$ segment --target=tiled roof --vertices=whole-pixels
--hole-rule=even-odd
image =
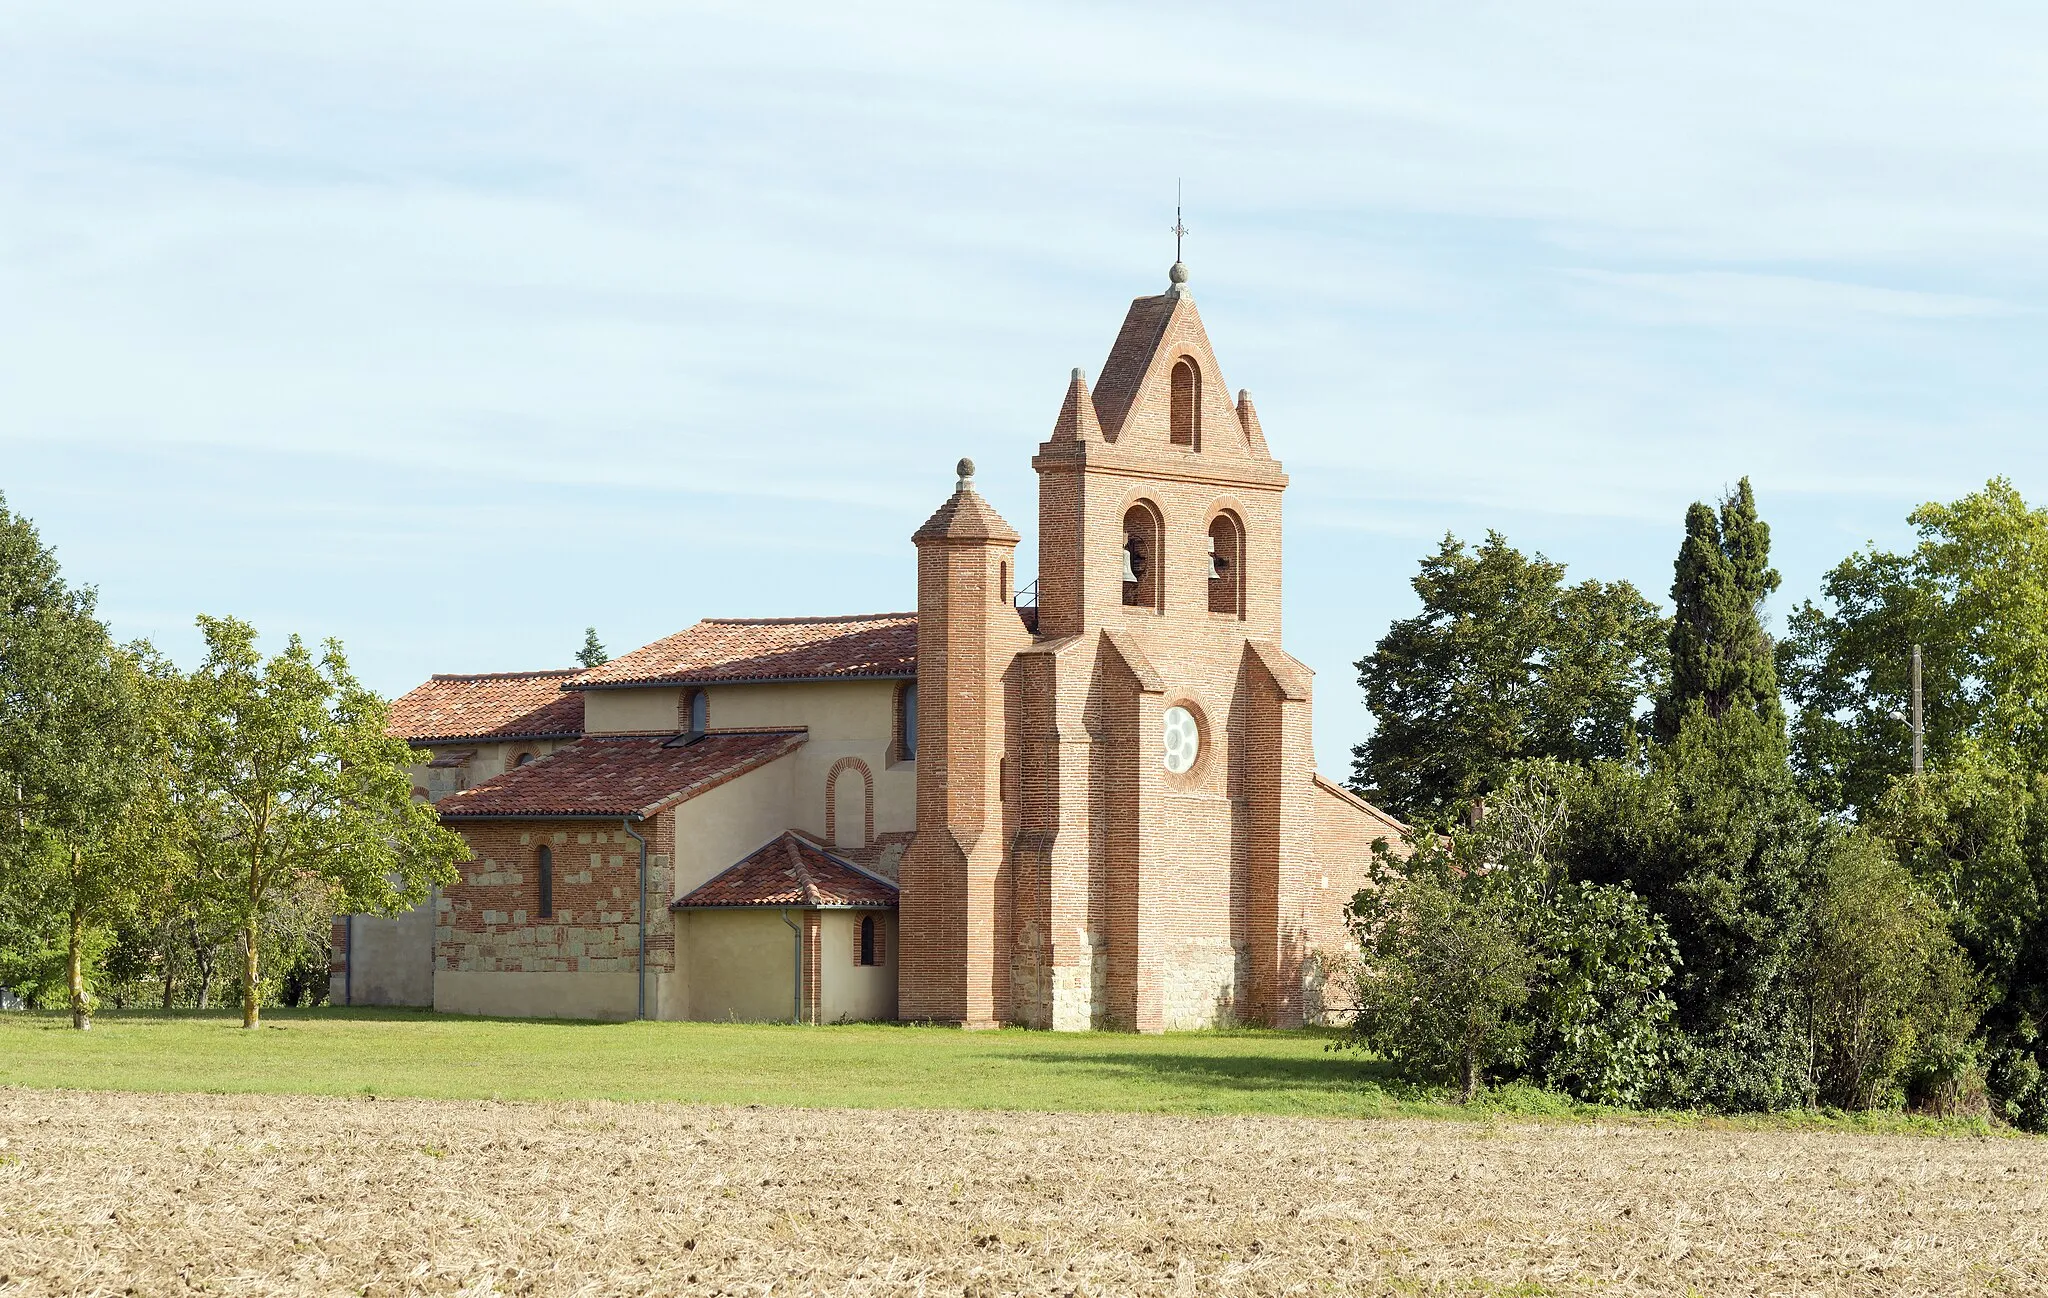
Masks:
[[[916,616],[913,612],[839,617],[767,619],[709,619],[574,677],[570,689],[606,688],[629,685],[676,685],[871,677],[912,679],[916,663]]]
[[[445,819],[486,819],[537,816],[584,817],[648,817],[796,750],[807,738],[802,729],[747,732],[713,732],[690,744],[673,737],[588,737],[470,789],[452,793],[435,804]]]
[[[887,909],[897,905],[898,889],[893,883],[831,853],[794,831],[788,831],[677,901],[671,909],[735,907],[781,907],[849,909]]]
[[[583,697],[563,691],[563,685],[578,673],[573,670],[435,676],[390,704],[386,734],[417,743],[575,737],[583,732]]]

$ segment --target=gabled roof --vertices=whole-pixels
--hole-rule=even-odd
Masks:
[[[740,907],[789,907],[807,909],[887,909],[897,906],[898,886],[832,853],[795,831],[787,831],[674,903],[671,910]]]
[[[757,619],[709,619],[576,676],[566,687],[575,690],[644,686],[870,678],[913,679],[916,673],[916,613],[888,613],[837,617]]]
[[[800,729],[711,733],[691,743],[675,738],[632,736],[586,738],[477,786],[443,797],[435,806],[445,820],[549,818],[649,817],[790,753],[805,743],[807,732]]]
[[[577,737],[583,730],[583,701],[580,695],[563,693],[563,686],[578,673],[575,669],[527,672],[435,675],[390,704],[386,735],[418,743]]]

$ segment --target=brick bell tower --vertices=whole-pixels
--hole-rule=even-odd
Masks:
[[[1007,1018],[1007,965],[999,958],[997,934],[1008,927],[1010,906],[1000,886],[1007,857],[1001,783],[1004,772],[1005,724],[1004,675],[1030,638],[1013,603],[1014,556],[1019,536],[974,489],[972,460],[962,459],[956,491],[911,538],[918,549],[918,648],[916,834],[901,866],[899,1017],[906,1020],[951,1022],[970,1027],[993,1026]]]
[[[1310,672],[1280,649],[1283,470],[1270,454],[1248,393],[1231,398],[1188,285],[1185,265],[1174,263],[1166,293],[1133,300],[1092,393],[1077,369],[1052,434],[1032,462],[1040,477],[1038,636],[1019,659],[1011,751],[1021,759],[1020,818],[1013,864],[1016,925],[1012,979],[1016,1021],[1056,1028],[1102,1026],[1148,1031],[1236,1022],[1299,1024],[1314,867]]]
[[[1308,935],[1338,900],[1316,865],[1309,671],[1281,650],[1281,501],[1287,478],[1270,454],[1248,394],[1231,399],[1187,283],[1187,268],[1175,262],[1166,293],[1133,300],[1094,390],[1075,369],[1050,438],[1039,446],[1039,601],[1029,633],[1010,591],[1017,535],[974,490],[967,461],[954,494],[914,535],[919,557],[917,833],[902,866],[899,1014],[906,1019],[1148,1031],[1238,1023],[1300,1024]]]

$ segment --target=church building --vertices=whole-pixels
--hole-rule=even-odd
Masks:
[[[590,670],[435,677],[392,704],[391,730],[428,754],[414,783],[473,848],[460,878],[411,915],[337,919],[332,1000],[506,1015],[829,1022],[894,1018],[962,1025],[1153,1031],[1234,1024],[1292,1026],[1321,1017],[1323,972],[1348,940],[1344,909],[1365,878],[1374,840],[1398,841],[1402,825],[1313,770],[1310,672],[1282,649],[1282,472],[1246,392],[1231,398],[1178,262],[1166,292],[1133,301],[1093,387],[1074,370],[1049,439],[1038,446],[1037,582],[1015,590],[1017,530],[975,489],[973,463],[962,460],[953,492],[916,531],[915,613],[705,621]]]

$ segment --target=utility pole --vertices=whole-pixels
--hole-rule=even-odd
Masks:
[[[1916,778],[1922,774],[1924,757],[1924,723],[1922,677],[1922,647],[1915,642],[1912,653],[1911,687],[1912,773]]]

